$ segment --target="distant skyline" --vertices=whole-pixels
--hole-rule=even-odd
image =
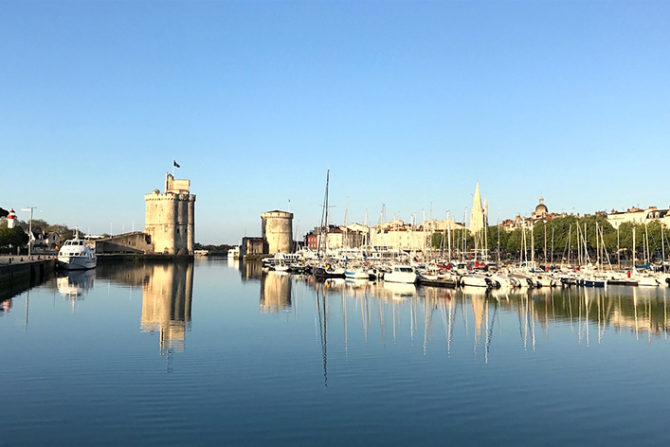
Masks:
[[[443,219],[448,209],[457,221],[470,209],[476,182],[489,205],[489,223],[531,213],[542,194],[550,212],[591,213],[597,210],[670,205],[666,175],[670,151],[670,2],[348,2],[3,2],[0,20],[0,156],[0,208],[14,208],[23,221],[29,216],[19,209],[36,205],[34,217],[96,233],[138,230],[144,227],[144,194],[163,186],[165,172],[171,172],[173,158],[181,165],[174,176],[191,179],[191,192],[196,195],[196,242],[237,244],[242,236],[260,236],[262,211],[290,208],[299,237],[319,223],[327,169],[331,170],[330,198],[332,222],[343,223],[348,203],[349,221],[377,223],[383,202],[387,218],[433,217]]]

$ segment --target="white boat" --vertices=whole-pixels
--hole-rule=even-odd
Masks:
[[[240,253],[240,246],[236,246],[228,250],[227,255],[228,259],[231,260],[235,260],[239,259]]]
[[[486,288],[491,287],[491,283],[485,275],[481,274],[466,274],[461,277],[461,285],[468,287],[481,287]]]
[[[657,276],[657,280],[661,283],[661,286],[670,286],[670,274],[668,273],[661,273]]]
[[[490,276],[490,279],[497,282],[501,288],[506,289],[512,288],[514,287],[518,287],[518,281],[508,275],[508,274],[500,272],[496,272]]]
[[[417,275],[413,268],[409,266],[401,265],[392,265],[392,271],[384,274],[384,281],[386,282],[407,283],[412,284],[417,281]]]
[[[283,264],[277,264],[274,266],[274,270],[278,272],[288,272],[290,268],[288,265],[281,263]]]
[[[554,287],[560,284],[560,282],[556,280],[553,276],[553,275],[548,274],[544,273],[546,274],[537,274],[535,279],[537,284],[538,283],[539,283],[541,287]]]
[[[369,276],[368,269],[366,268],[361,267],[357,268],[350,268],[345,270],[345,278],[354,280],[357,279],[369,279],[370,274]]]
[[[62,268],[68,270],[82,270],[95,268],[97,263],[97,257],[94,249],[79,238],[77,232],[74,239],[68,240],[64,244],[59,251],[57,259],[59,268]]]
[[[660,283],[653,275],[645,273],[636,272],[632,275],[632,279],[638,282],[638,286],[647,287],[659,287]]]

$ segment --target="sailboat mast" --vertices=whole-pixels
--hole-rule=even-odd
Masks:
[[[531,225],[531,235],[530,233],[531,241],[531,262],[534,269],[534,264],[535,260],[534,258],[535,254],[534,249],[534,225],[535,224]]]
[[[447,213],[447,231],[448,251],[448,260],[450,264],[451,262],[451,224],[450,213]]]
[[[345,210],[345,222],[344,237],[344,241],[343,248],[347,249],[348,247],[349,249],[348,236],[348,211],[349,199],[347,196],[347,200]]]
[[[553,265],[554,257],[554,232],[555,228],[552,228],[551,241],[551,254],[550,256],[551,258],[549,263]]]
[[[646,264],[650,264],[651,261],[651,257],[649,245],[648,230],[648,225],[645,229],[646,252]]]
[[[369,245],[370,229],[368,226],[368,211],[366,208],[365,217],[365,229],[366,233],[365,234],[365,243],[364,245],[366,256],[369,256]]]
[[[570,224],[569,229],[568,238],[567,257],[567,261],[569,267],[570,265],[570,261],[571,243],[571,230],[572,226]],[[563,261],[562,264],[563,266]]]
[[[500,247],[500,224],[499,219],[498,217],[497,230],[498,230],[497,235],[497,261],[498,267],[500,264],[500,260],[501,262],[500,256],[501,258]]]
[[[484,234],[484,257],[485,263],[488,263],[488,215],[487,212],[484,216],[484,230],[483,228]],[[488,207],[487,205],[487,209],[488,211]]]
[[[544,259],[545,265],[547,262],[547,238],[546,223],[545,221],[543,226],[544,228]]]
[[[616,227],[616,246],[617,262],[619,265],[619,269],[621,269],[621,246],[619,238],[619,227]]]
[[[329,212],[328,194],[329,186],[329,168],[327,174],[327,179],[325,193],[325,233],[324,248],[324,252],[327,252],[328,248],[328,244],[329,222],[328,224]]]
[[[600,242],[598,239],[598,222],[596,222],[596,267],[599,271],[600,269]]]
[[[665,257],[664,238],[664,225],[662,222],[660,225],[661,234],[662,248],[662,256],[661,261],[662,271],[665,272]]]
[[[632,244],[633,258],[632,260],[633,262],[633,270],[635,270],[636,258],[636,229],[634,223],[633,226]]]

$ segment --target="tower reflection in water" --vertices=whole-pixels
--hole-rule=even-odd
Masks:
[[[264,312],[277,312],[290,309],[292,304],[291,299],[291,294],[292,288],[291,277],[288,273],[284,273],[271,271],[266,274],[261,276],[260,301],[260,309]]]
[[[141,330],[149,332],[159,332],[159,340],[161,356],[174,352],[184,352],[185,331],[190,328],[191,316],[191,306],[193,282],[193,263],[162,263],[151,265],[145,265],[146,275],[142,286],[143,294],[141,318]]]
[[[233,262],[229,261],[229,265],[234,268],[238,268],[240,272],[242,281],[260,280],[263,277],[262,264],[258,262]]]

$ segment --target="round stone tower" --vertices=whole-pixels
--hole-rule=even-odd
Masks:
[[[292,226],[293,214],[289,212],[277,210],[273,210],[261,214],[262,222],[262,236],[265,243],[268,248],[268,254],[274,254],[280,252],[288,253],[292,251],[293,245],[292,235],[293,231]]]
[[[166,174],[165,189],[164,194],[157,190],[145,195],[145,232],[151,236],[151,242],[156,253],[179,255],[183,254],[192,255],[194,244],[194,207],[196,196],[189,193],[190,185],[190,180],[177,180],[170,174]]]

